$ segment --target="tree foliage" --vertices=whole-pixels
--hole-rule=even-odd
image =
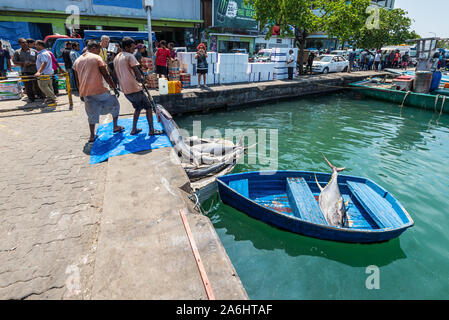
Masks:
[[[313,32],[322,31],[330,36],[338,39],[342,44],[347,43],[360,47],[369,48],[380,48],[385,45],[403,44],[406,40],[419,36],[410,29],[412,21],[404,10],[379,8],[371,10],[371,0],[244,0],[248,4],[252,4],[255,9],[255,18],[264,26],[268,27],[266,38],[271,37],[273,26],[279,26],[281,37],[294,36],[300,48],[300,61],[302,61],[306,38]]]
[[[398,8],[391,10],[380,8],[379,15],[380,18],[379,23],[379,27],[370,29],[366,26],[360,29],[358,33],[355,37],[356,42],[359,47],[380,49],[382,46],[389,45],[397,45],[402,44],[409,39],[415,39],[419,37],[411,28],[412,20],[407,16],[407,12]]]
[[[371,0],[354,0],[350,1],[344,0],[318,0],[315,7],[319,8],[320,13],[320,29],[326,33],[330,37],[337,38],[342,44],[347,43],[352,43],[358,34],[358,31],[364,27],[369,16],[367,9],[371,4]]]

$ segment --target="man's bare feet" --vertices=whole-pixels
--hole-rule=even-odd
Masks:
[[[92,138],[92,135],[88,141],[90,143],[92,143],[96,141],[98,137],[98,135],[93,136]]]
[[[142,129],[138,129],[131,131],[130,135],[131,134],[132,135],[136,135],[140,133],[141,131],[142,133]]]
[[[151,131],[149,132],[149,136],[160,135],[164,134],[164,131],[156,130]]]
[[[122,132],[126,129],[125,128],[121,126],[116,126],[118,127],[114,128],[113,133],[117,133]]]

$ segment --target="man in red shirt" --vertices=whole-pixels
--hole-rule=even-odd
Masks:
[[[160,41],[160,48],[157,50],[156,55],[156,73],[161,79],[161,76],[166,76],[164,77],[168,78],[168,73],[167,62],[172,60],[171,57],[170,52],[166,47],[166,42],[167,41],[164,40]]]

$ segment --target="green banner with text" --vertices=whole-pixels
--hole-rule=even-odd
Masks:
[[[258,24],[254,17],[255,13],[254,7],[250,4],[245,4],[244,0],[214,0],[214,27],[220,27],[236,29],[257,30]]]

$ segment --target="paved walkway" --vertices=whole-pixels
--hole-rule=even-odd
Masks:
[[[92,285],[91,279],[101,212],[106,172],[106,164],[89,166],[89,146],[85,144],[89,136],[85,113],[78,104],[73,111],[68,111],[68,105],[63,105],[55,109],[7,112],[0,113],[0,192],[0,299],[36,299],[89,298]],[[24,102],[0,102],[0,109],[22,104]]]
[[[128,198],[117,189],[116,180],[106,184],[107,176],[116,177],[134,155],[116,158],[112,161],[90,166],[89,162],[90,146],[87,142],[89,133],[83,105],[76,96],[73,110],[69,110],[68,99],[61,96],[57,108],[40,109],[37,104],[30,105],[22,101],[0,102],[0,197],[0,299],[31,299],[168,298],[205,299],[204,289],[177,210],[172,210],[170,217],[161,220],[160,214],[172,204],[178,209],[183,206],[179,199],[168,199],[163,206],[156,206],[163,211],[150,211],[139,218],[140,207],[135,211],[127,210],[127,219],[119,217],[113,205],[105,208],[102,202],[125,201],[139,198],[145,200],[143,192],[130,194]],[[246,299],[246,294],[208,218],[198,215],[189,215],[189,221],[216,295],[220,299]],[[121,100],[121,115],[130,115],[134,110],[122,94]],[[149,266],[152,258],[156,259],[147,275],[138,273],[143,267]],[[145,235],[133,234],[139,225],[150,232]],[[170,261],[167,251],[174,253],[179,259]],[[132,248],[147,255],[139,254],[135,256],[126,248]],[[112,121],[110,116],[102,116],[101,123]],[[120,234],[109,233],[111,227],[119,228]],[[156,238],[154,248],[143,249]],[[114,281],[109,281],[112,273],[118,270]],[[153,185],[160,192],[164,193],[163,188]],[[148,207],[148,201],[137,201]],[[115,258],[119,257],[119,265],[113,263]],[[138,281],[139,277],[152,281]],[[186,281],[182,285],[173,280]],[[177,189],[172,186],[172,192],[178,193]],[[128,186],[132,181],[122,181]],[[116,248],[110,245],[115,240]],[[175,267],[182,267],[178,273]],[[111,226],[110,221],[117,223]]]

